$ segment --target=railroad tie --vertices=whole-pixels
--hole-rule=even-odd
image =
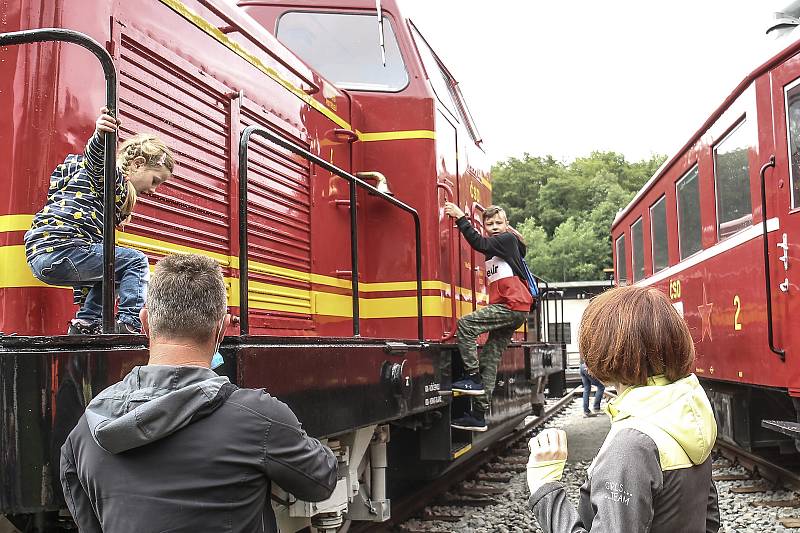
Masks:
[[[796,499],[772,500],[762,500],[751,502],[750,503],[751,506],[777,507],[788,507],[795,508],[800,507],[800,499],[794,498]]]
[[[514,476],[510,475],[499,473],[480,473],[476,475],[475,479],[482,482],[501,483],[509,483]]]
[[[748,473],[742,474],[722,474],[712,475],[712,481],[729,481],[748,480],[752,480],[753,478],[752,474]]]
[[[767,492],[775,489],[773,487],[766,484],[757,484],[755,485],[747,485],[739,487],[733,487],[729,489],[731,493],[741,494],[745,494],[763,492]]]
[[[466,496],[486,496],[491,495],[504,494],[507,490],[506,488],[487,486],[475,486],[473,487],[464,487],[458,489],[458,494]]]
[[[453,522],[457,522],[466,515],[462,513],[453,512],[446,514],[440,513],[436,513],[430,510],[426,510],[421,518],[422,520],[427,521],[438,521]]]

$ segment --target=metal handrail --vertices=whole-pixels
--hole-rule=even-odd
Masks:
[[[382,192],[368,183],[309,152],[303,148],[288,141],[262,126],[250,125],[242,132],[239,145],[239,238],[240,308],[240,331],[242,335],[249,335],[248,310],[249,306],[248,275],[247,194],[247,166],[248,144],[251,135],[256,134],[348,181],[350,185],[350,220],[353,315],[353,336],[360,336],[360,327],[358,285],[359,276],[358,267],[358,236],[356,194],[356,187],[360,187],[381,198],[411,215],[414,221],[415,229],[417,316],[418,340],[424,342],[422,296],[421,231],[419,214],[415,209],[389,195]]]
[[[768,339],[770,350],[777,355],[785,362],[785,351],[774,346],[774,336],[772,312],[771,283],[768,237],[765,174],[767,168],[775,168],[775,155],[773,154],[765,164],[761,168],[759,172],[760,178],[760,186],[762,210],[763,247],[764,257],[766,296],[767,311]]]
[[[478,295],[477,290],[477,276],[478,268],[476,265],[476,252],[474,248],[470,246],[471,281],[472,287],[471,286],[472,296],[472,307],[473,311],[477,310],[477,299]],[[486,230],[483,223],[482,214],[485,212],[486,208],[477,202],[473,202],[470,213],[472,222],[476,223],[480,220],[481,235]],[[476,218],[476,211],[481,212],[481,219]]]
[[[448,259],[450,271],[451,300],[452,327],[450,332],[442,337],[441,341],[446,341],[451,339],[455,336],[457,329],[457,306],[458,290],[456,276],[456,266],[453,259],[453,254],[455,246],[455,235],[454,231],[456,227],[448,217],[449,229],[449,241],[450,247],[448,251]],[[453,202],[455,198],[454,192],[447,182],[437,181],[437,187],[449,194],[449,201]]]
[[[115,255],[115,202],[116,132],[106,132],[104,136],[104,155],[103,250],[102,315],[103,333],[114,333],[115,279],[114,263]],[[106,106],[113,117],[117,99],[117,73],[111,56],[103,46],[87,35],[76,31],[60,28],[41,28],[0,34],[0,46],[4,46],[56,41],[78,44],[93,53],[102,65],[106,82]]]

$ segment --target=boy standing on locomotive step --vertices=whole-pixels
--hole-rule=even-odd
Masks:
[[[499,361],[515,330],[524,323],[531,308],[532,298],[528,285],[523,260],[527,247],[509,226],[505,211],[499,206],[489,206],[483,214],[483,224],[490,237],[484,237],[474,228],[461,209],[453,203],[446,202],[444,208],[446,214],[456,219],[456,225],[472,248],[485,254],[486,273],[489,284],[489,305],[458,319],[457,338],[466,376],[452,384],[452,390],[474,397],[472,411],[452,421],[451,426],[455,428],[476,431],[487,431],[485,418],[495,383]],[[483,348],[479,363],[477,352],[477,336],[489,331],[489,337]]]

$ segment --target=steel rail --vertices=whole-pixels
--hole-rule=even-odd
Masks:
[[[102,321],[103,333],[114,333],[115,325],[114,315],[115,299],[115,202],[116,143],[117,137],[115,132],[106,132],[104,136],[103,239]],[[0,34],[0,47],[12,45],[30,44],[40,42],[69,42],[81,46],[94,54],[102,65],[106,82],[106,106],[110,115],[115,116],[117,96],[117,73],[112,57],[102,45],[87,35],[76,31],[62,28],[41,28]]]
[[[766,458],[760,457],[737,446],[718,439],[714,445],[725,457],[749,471],[771,482],[777,486],[785,486],[795,490],[800,490],[800,474],[791,471],[778,465],[773,464]]]

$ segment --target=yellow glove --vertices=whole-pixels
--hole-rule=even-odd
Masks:
[[[562,430],[548,429],[543,431],[529,442],[531,453],[527,467],[527,479],[529,488],[532,494],[540,487],[546,483],[560,480],[562,475],[567,456],[567,442],[566,433]]]

